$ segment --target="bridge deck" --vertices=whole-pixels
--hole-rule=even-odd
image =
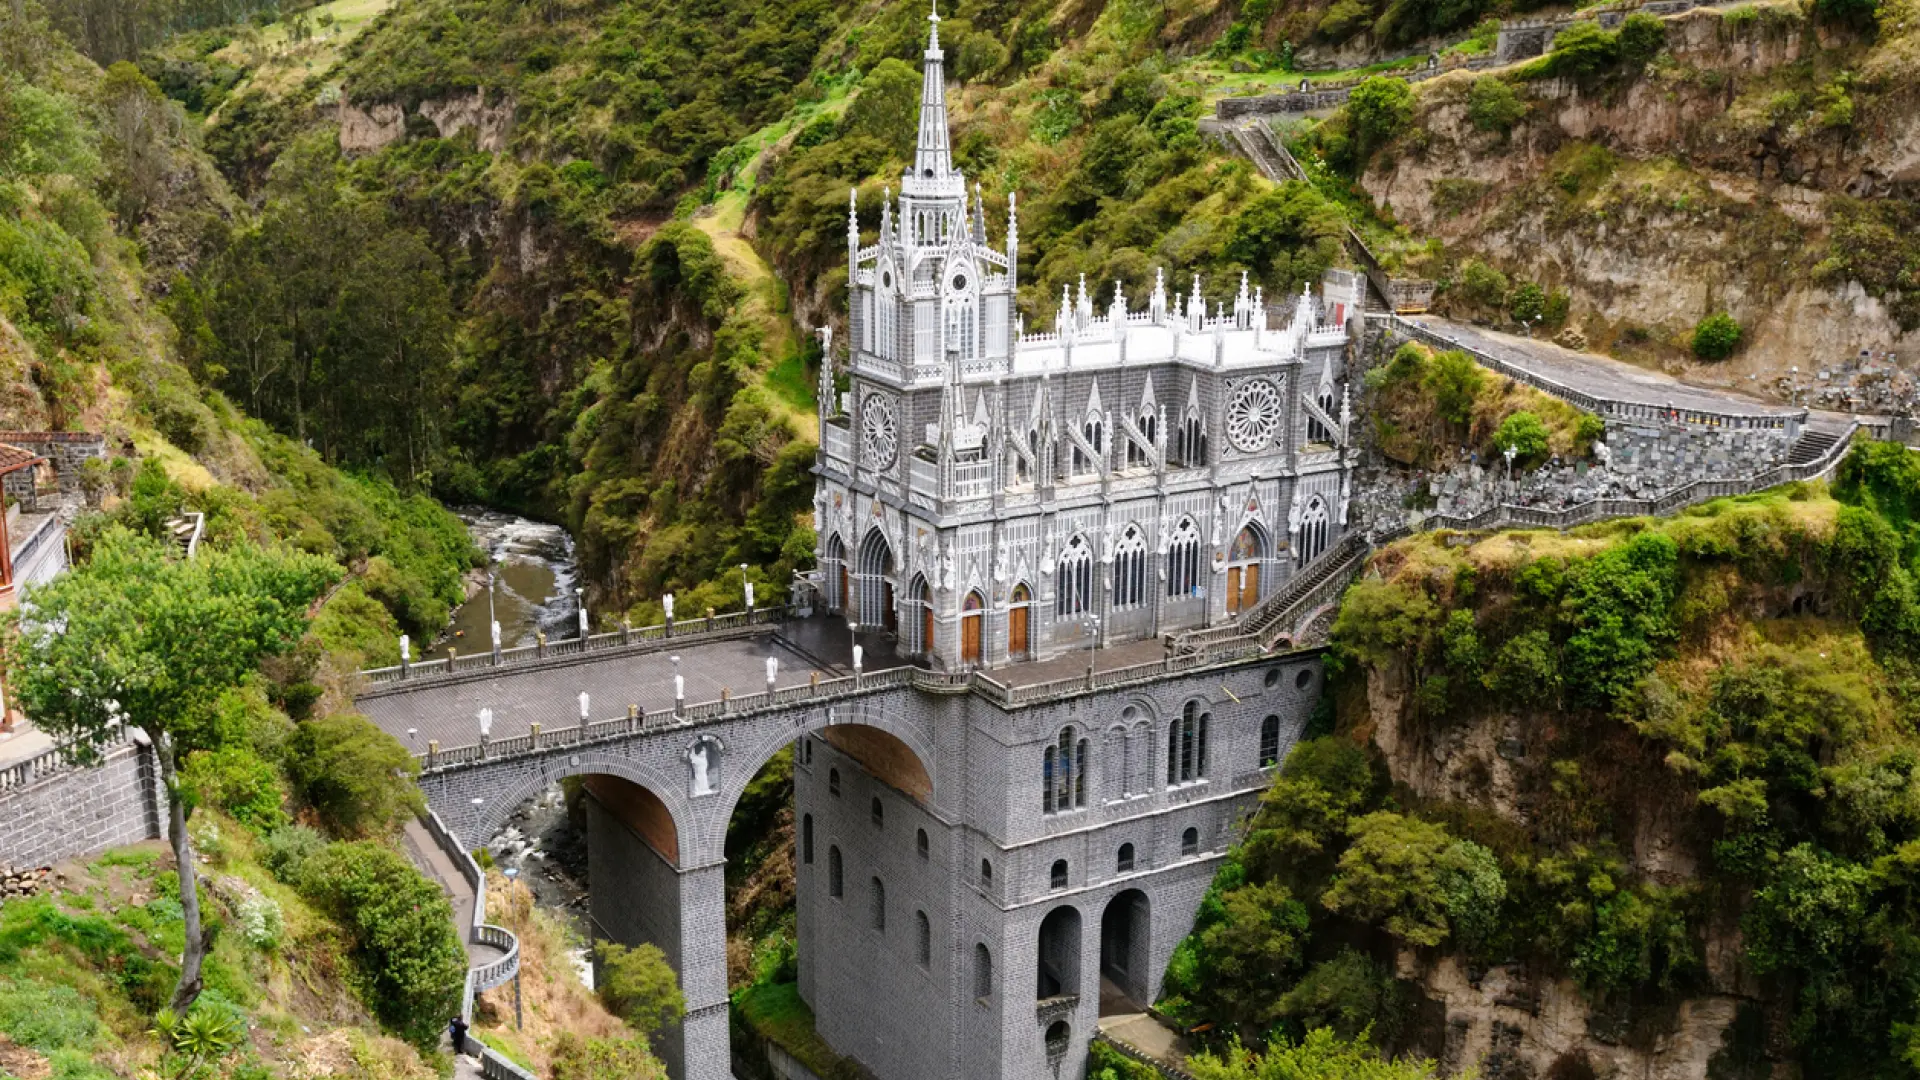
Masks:
[[[816,669],[825,677],[850,669],[851,644],[842,620],[818,618],[790,624],[790,632],[777,636],[771,631],[751,638],[688,643],[682,647],[575,663],[501,668],[498,673],[384,686],[359,700],[360,711],[416,753],[424,753],[430,739],[445,747],[471,744],[478,739],[478,713],[483,707],[493,710],[492,738],[525,736],[533,722],[548,732],[579,724],[578,694],[587,692],[593,721],[617,719],[634,703],[650,714],[673,708],[674,657],[678,655],[688,704],[718,700],[724,687],[737,696],[765,690],[765,661],[769,655],[779,658],[778,687],[806,686]],[[864,669],[871,672],[899,665],[882,637],[862,634]]]

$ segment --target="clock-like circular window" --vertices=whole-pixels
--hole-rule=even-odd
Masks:
[[[862,405],[862,444],[863,458],[870,467],[883,470],[893,465],[898,449],[897,426],[892,401],[883,394],[869,394]]]
[[[956,273],[951,280],[951,291],[958,292],[964,291],[967,286],[967,276],[963,273]]]
[[[884,289],[892,289],[892,284],[891,275],[890,271],[883,271],[881,275],[881,287]]]
[[[1227,432],[1230,442],[1242,452],[1256,452],[1271,445],[1279,429],[1282,413],[1280,393],[1274,383],[1263,378],[1247,381],[1234,391],[1227,408]]]

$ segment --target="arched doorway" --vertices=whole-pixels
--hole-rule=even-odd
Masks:
[[[1080,990],[1080,962],[1081,916],[1077,909],[1070,906],[1062,906],[1051,911],[1040,924],[1038,942],[1036,999],[1042,1001],[1059,997],[1077,995]]]
[[[1012,591],[1009,609],[1008,653],[1010,659],[1026,659],[1031,653],[1031,629],[1032,591],[1024,582],[1016,585]]]
[[[1100,970],[1101,984],[1100,1015],[1143,1012],[1149,999],[1150,932],[1151,928],[1149,900],[1143,891],[1131,889],[1118,894],[1108,903],[1102,916]],[[1125,852],[1125,859],[1132,860],[1131,850]]]
[[[1255,523],[1249,522],[1238,534],[1229,553],[1227,574],[1227,610],[1229,615],[1237,615],[1257,605],[1260,593],[1261,562],[1267,557],[1268,548],[1264,531]]]
[[[893,552],[882,532],[876,528],[868,532],[861,546],[853,584],[856,591],[858,622],[865,626],[882,626],[887,632],[897,632],[897,618],[891,577],[894,566]]]
[[[977,665],[981,662],[984,601],[979,591],[970,591],[963,601],[961,619],[961,662],[966,665]]]

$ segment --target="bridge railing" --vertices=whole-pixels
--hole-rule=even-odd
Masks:
[[[393,684],[473,673],[490,673],[504,667],[523,667],[547,662],[570,663],[589,654],[610,655],[651,652],[670,645],[740,636],[783,622],[793,613],[787,606],[779,605],[643,627],[625,627],[617,631],[504,649],[497,652],[479,651],[361,671],[359,676],[376,687],[389,688]]]

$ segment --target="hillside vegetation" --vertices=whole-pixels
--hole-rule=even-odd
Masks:
[[[1327,1025],[1470,1065],[1478,1056],[1555,1076],[1698,1068],[1711,1077],[1771,1076],[1779,1063],[1822,1077],[1903,1077],[1913,1070],[1915,925],[1908,866],[1920,849],[1920,747],[1912,704],[1919,646],[1913,585],[1920,460],[1899,445],[1866,444],[1845,460],[1832,491],[1805,485],[1709,504],[1671,519],[1621,521],[1567,532],[1415,537],[1388,547],[1343,602],[1329,661],[1336,706],[1332,728],[1293,750],[1168,973],[1168,1009],[1251,1037]],[[1465,1043],[1444,1034],[1449,1021],[1469,1024]],[[1585,1015],[1574,1029],[1550,1019]]]

